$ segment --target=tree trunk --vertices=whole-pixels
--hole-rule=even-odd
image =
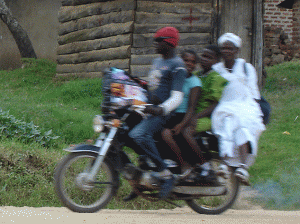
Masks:
[[[31,42],[26,32],[20,25],[17,20],[13,17],[12,13],[6,5],[4,0],[0,0],[0,17],[2,21],[6,24],[16,42],[22,58],[37,58],[36,54],[34,50]]]

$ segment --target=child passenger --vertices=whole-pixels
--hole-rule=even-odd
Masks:
[[[196,65],[198,61],[198,56],[194,51],[190,50],[185,50],[187,51],[182,52],[181,56],[185,63],[188,73],[187,77],[184,82],[183,89],[184,95],[184,99],[180,106],[175,110],[175,115],[172,116],[165,126],[165,128],[162,132],[162,136],[163,138],[176,154],[182,170],[182,174],[189,166],[189,164],[183,160],[180,149],[174,140],[173,136],[181,133],[182,131],[190,121],[194,114],[198,99],[200,95],[201,88],[201,82],[199,78],[193,73],[195,69]],[[201,155],[198,156],[202,159]]]
[[[222,95],[222,92],[228,81],[216,72],[211,69],[213,65],[219,62],[220,58],[220,51],[217,45],[208,45],[203,51],[199,59],[200,64],[202,68],[202,71],[194,72],[194,74],[200,78],[201,82],[201,96],[196,95],[194,98],[190,98],[189,104],[193,107],[188,109],[194,111],[195,107],[197,109],[192,118],[188,116],[188,121],[183,123],[179,123],[180,129],[174,129],[174,134],[178,134],[180,131],[194,152],[198,155],[199,159],[197,160],[199,164],[203,170],[202,175],[205,176],[209,175],[210,168],[208,163],[203,155],[199,146],[195,138],[195,133],[211,130],[211,116],[212,112],[217,105]],[[172,149],[180,156],[180,149],[176,143],[173,139],[170,130],[166,129],[163,134],[165,139]],[[183,161],[183,165],[187,165],[187,163]]]
[[[203,51],[200,57],[200,64],[203,70],[198,72],[198,76],[202,83],[201,96],[198,102],[195,115],[193,117],[190,121],[189,125],[186,126],[183,131],[183,135],[186,140],[190,146],[197,154],[201,153],[201,150],[195,138],[195,134],[201,132],[211,130],[211,116],[213,111],[217,105],[222,95],[223,90],[226,85],[228,81],[224,78],[218,73],[211,69],[213,65],[219,62],[221,54],[220,53],[220,49],[215,45],[208,45]],[[205,176],[209,174],[210,167],[208,162],[204,160],[199,162],[204,172],[201,173]]]

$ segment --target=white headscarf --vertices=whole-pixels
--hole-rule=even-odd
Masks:
[[[236,47],[241,48],[242,44],[242,39],[238,36],[232,33],[227,33],[223,34],[223,35],[219,37],[218,41],[218,45],[220,46],[224,43],[228,41],[232,42]]]

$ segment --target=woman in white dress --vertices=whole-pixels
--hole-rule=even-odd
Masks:
[[[230,33],[226,33],[217,40],[222,54],[223,61],[213,66],[213,69],[219,73],[223,77],[229,81],[227,85],[224,89],[218,105],[212,115],[212,130],[219,140],[220,155],[228,166],[237,168],[235,171],[235,175],[242,184],[249,185],[249,175],[247,170],[254,162],[257,151],[259,137],[265,129],[262,118],[262,113],[259,104],[255,101],[260,99],[260,94],[257,82],[257,78],[255,68],[250,64],[245,62],[245,60],[237,57],[242,42],[240,38],[234,34]],[[228,173],[228,167],[224,165],[219,167],[217,174],[226,177]]]

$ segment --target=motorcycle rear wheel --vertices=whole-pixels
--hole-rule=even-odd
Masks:
[[[112,164],[108,160],[104,160],[96,177],[94,182],[89,183],[84,179],[98,155],[97,153],[89,152],[79,152],[77,153],[72,153],[68,155],[57,165],[54,177],[55,183],[55,189],[57,194],[64,206],[75,212],[84,213],[92,213],[98,211],[107,205],[115,194],[117,193],[119,181],[118,174],[113,168]]]
[[[200,214],[215,215],[220,214],[230,208],[234,203],[238,195],[239,189],[239,183],[237,179],[233,174],[232,170],[230,168],[230,176],[227,180],[222,178],[222,180],[225,184],[227,191],[225,195],[215,196],[209,196],[201,197],[197,199],[192,199],[186,200],[187,205],[191,208],[196,212]],[[220,163],[215,161],[213,164],[214,168],[215,169]]]

